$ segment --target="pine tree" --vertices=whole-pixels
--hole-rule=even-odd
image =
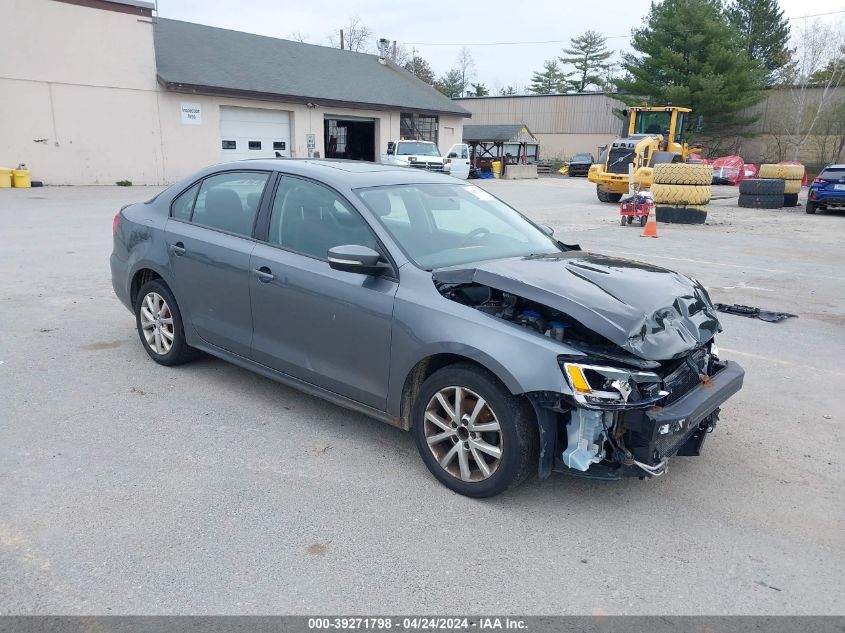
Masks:
[[[613,51],[608,51],[606,47],[606,38],[596,31],[589,30],[579,36],[571,39],[570,48],[562,50],[568,56],[559,58],[562,63],[573,65],[576,77],[570,84],[574,90],[581,92],[591,85],[599,86],[603,85],[603,78],[609,65],[606,61],[613,55]]]
[[[438,90],[448,97],[452,98],[464,96],[464,90],[465,86],[463,82],[463,77],[459,69],[453,68],[435,82],[435,86]]]
[[[556,60],[546,60],[543,65],[543,71],[533,73],[530,86],[528,88],[531,93],[538,94],[556,94],[565,92],[568,86],[566,79],[566,75],[561,71]]]
[[[424,59],[416,55],[404,64],[403,68],[423,81],[431,85],[435,85],[435,79],[434,72],[429,63]]]
[[[787,65],[790,59],[789,41],[790,37],[790,28],[788,20],[784,16],[784,11],[780,8],[778,0],[733,0],[726,10],[727,21],[740,33],[743,47],[749,58],[757,60],[763,65],[767,72],[767,83],[771,85],[777,83],[781,69]]]
[[[473,83],[469,85],[472,87],[473,96],[479,97],[488,96],[489,94],[489,90],[484,83]]]
[[[644,101],[656,105],[672,104],[694,109],[693,117],[687,117],[688,129],[700,114],[703,118],[702,134],[714,137],[728,135],[738,127],[753,122],[754,118],[741,114],[742,110],[760,101],[763,97],[765,71],[757,61],[748,58],[741,45],[738,34],[727,22],[721,11],[720,0],[665,0],[659,4],[653,3],[643,28],[634,30],[630,44],[639,54],[625,54],[623,66],[628,76],[615,82],[626,96],[619,96],[630,105],[642,105]]]

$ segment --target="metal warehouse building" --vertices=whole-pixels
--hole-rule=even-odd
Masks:
[[[596,156],[599,148],[605,146],[617,136],[621,129],[622,121],[614,115],[612,110],[625,108],[623,103],[603,93],[581,93],[560,95],[526,95],[460,98],[455,101],[472,113],[472,123],[479,125],[525,125],[539,142],[541,158],[569,158],[578,152],[588,152]]]
[[[322,156],[366,160],[376,160],[390,140],[400,136],[436,141],[443,152],[462,138],[463,121],[468,111],[391,62],[375,56],[155,17],[152,2],[137,0],[0,0],[0,166],[28,165],[34,178],[49,184],[109,184],[126,179],[138,184],[168,184],[207,164],[241,158]]]

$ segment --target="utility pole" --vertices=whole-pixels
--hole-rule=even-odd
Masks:
[[[417,57],[416,55],[416,51],[415,47],[412,47],[412,60],[413,74],[416,78],[417,75],[416,62]]]
[[[343,50],[344,48],[344,34],[343,29],[340,29],[340,49]]]
[[[392,46],[392,59],[395,64],[396,61],[397,47],[397,43],[394,39]]]

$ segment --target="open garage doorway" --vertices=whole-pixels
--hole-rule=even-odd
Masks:
[[[370,161],[376,161],[375,119],[348,117],[341,118],[327,115],[324,121],[324,157],[331,158]]]

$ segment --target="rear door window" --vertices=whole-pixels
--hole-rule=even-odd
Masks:
[[[264,172],[231,172],[209,177],[202,181],[191,218],[194,223],[247,237],[252,236],[253,226],[263,192],[270,174]]]
[[[176,198],[172,204],[171,209],[171,217],[186,221],[190,220],[198,190],[200,186],[199,182]]]

